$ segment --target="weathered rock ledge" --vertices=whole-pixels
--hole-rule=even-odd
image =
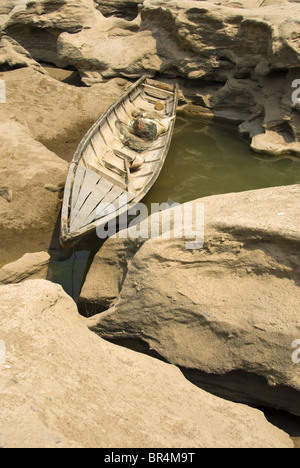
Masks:
[[[293,444],[287,434],[268,423],[262,412],[245,406],[225,401],[209,394],[189,383],[175,367],[131,351],[109,344],[89,331],[77,311],[75,303],[63,291],[61,287],[43,280],[31,280],[18,285],[0,286],[0,325],[1,355],[3,359],[3,341],[6,347],[6,360],[0,363],[1,400],[0,445],[6,448],[162,448],[242,447],[247,448],[292,448]]]
[[[201,382],[201,386],[233,400],[283,409],[300,417],[300,367],[292,361],[292,344],[299,334],[298,304],[300,299],[299,284],[299,208],[300,186],[290,186],[203,198],[193,203],[205,203],[205,242],[203,248],[187,251],[185,238],[162,237],[130,241],[130,229],[127,239],[109,239],[91,267],[81,294],[81,301],[88,313],[90,304],[92,313],[103,311],[105,304],[110,301],[111,308],[88,319],[89,327],[103,337],[118,342],[129,340],[144,343],[167,361],[182,368],[193,381]],[[101,271],[110,271],[106,285],[101,289],[104,279],[98,283],[99,289],[95,288],[95,278],[99,278],[99,264]]]
[[[50,259],[50,255],[46,252],[39,252],[29,254],[31,253],[26,254],[16,261],[6,265],[0,269],[0,285],[20,283],[28,279],[46,279],[47,277],[48,268]]]
[[[209,115],[233,121],[239,124],[241,133],[249,138],[254,151],[279,155],[300,155],[299,130],[300,122],[299,107],[292,101],[293,84],[300,76],[300,53],[299,26],[300,6],[297,1],[275,0],[268,1],[250,0],[246,2],[214,1],[194,1],[124,0],[120,1],[64,0],[57,2],[50,0],[39,0],[28,4],[9,2],[0,11],[2,32],[5,36],[2,63],[8,67],[27,65],[29,53],[36,60],[49,62],[61,67],[71,67],[79,71],[84,83],[89,86],[117,77],[135,79],[144,73],[160,76],[167,79],[184,79],[180,104],[189,110],[192,105],[198,107],[198,113],[205,117]],[[12,39],[17,43],[16,57],[12,58]],[[26,57],[21,58],[20,45],[26,50]]]

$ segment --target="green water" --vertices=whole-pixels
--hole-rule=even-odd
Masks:
[[[151,203],[161,203],[171,201],[182,203],[205,196],[233,192],[237,192],[283,185],[300,184],[300,160],[281,159],[277,161],[273,158],[256,154],[250,150],[249,143],[241,138],[234,127],[221,125],[202,123],[198,121],[188,121],[178,117],[168,157],[158,180],[144,200],[150,212]],[[77,246],[64,261],[52,260],[50,267],[50,276],[53,281],[62,285],[67,293],[77,300],[79,296],[82,283],[92,261],[94,255],[101,246],[95,239],[91,243],[88,239]]]
[[[214,124],[200,123],[196,121],[189,122],[181,118],[177,118],[176,126],[167,160],[159,178],[146,198],[147,204],[154,202],[166,202],[168,198],[176,202],[181,203],[196,199],[201,197],[225,193],[238,192],[276,186],[300,184],[300,161],[287,159],[276,160],[270,156],[258,155],[251,150],[248,142],[240,137],[235,127]]]
[[[61,260],[56,258],[52,258],[49,265],[48,274],[48,279],[53,282],[61,285],[66,293],[70,296],[77,302],[80,294],[83,282],[93,258],[93,256],[89,250],[85,249],[84,250],[80,244],[67,255],[65,259]]]

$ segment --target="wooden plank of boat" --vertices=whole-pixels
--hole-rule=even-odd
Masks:
[[[86,167],[84,178],[78,196],[71,213],[71,224],[73,219],[77,216],[80,211],[85,203],[88,197],[89,197],[100,180],[100,176],[94,171]]]
[[[153,85],[144,84],[143,87],[145,93],[153,97],[161,99],[167,99],[172,93],[168,91],[162,90],[159,88],[152,86]]]
[[[104,177],[101,177],[98,184],[91,192],[89,196],[85,201],[85,205],[84,209],[77,213],[77,217],[75,215],[71,221],[71,229],[75,231],[83,225],[85,225],[86,221],[88,217],[96,208],[99,203],[99,200],[102,200],[110,191],[114,185]]]
[[[119,199],[122,194],[127,193],[119,187],[115,185],[114,185],[110,191],[109,191],[105,197],[105,202],[103,202],[103,199],[98,199],[96,204],[94,208],[87,217],[84,221],[83,226],[89,225],[102,216],[105,209],[105,207],[104,203],[109,204],[113,204],[116,200],[120,200]]]
[[[178,98],[178,86],[165,83],[143,76],[126,91],[95,123],[87,133],[81,142],[71,162],[65,186],[64,196],[61,219],[61,230],[60,237],[61,245],[66,248],[72,246],[89,233],[126,212],[143,198],[155,182],[162,168],[169,149],[174,128]],[[129,125],[132,118],[133,111],[150,112],[155,111],[158,120],[168,119],[168,130],[153,142],[142,141],[145,145],[138,149],[130,144],[130,138],[125,139],[121,133],[119,123]],[[138,155],[145,161],[139,169],[132,171],[130,166]],[[110,210],[105,209],[110,204]]]

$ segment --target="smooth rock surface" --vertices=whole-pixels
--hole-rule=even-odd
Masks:
[[[67,163],[59,158],[31,136],[26,127],[18,122],[12,120],[4,122],[2,118],[0,122],[1,135],[0,185],[2,189],[0,200],[0,227],[3,237],[9,233],[18,234],[22,231],[41,229],[51,229],[54,224],[58,214],[59,198],[61,198],[68,167]],[[57,193],[49,191],[44,186],[49,183],[58,187]]]
[[[50,259],[50,255],[46,252],[38,252],[29,254],[31,253],[26,254],[16,261],[6,265],[0,269],[0,284],[4,284],[19,283],[28,279],[46,279],[47,275],[48,267]]]
[[[33,68],[37,70],[41,73],[43,73],[42,67],[36,62],[32,58],[29,52],[25,49],[17,42],[9,36],[3,35],[0,40],[0,66],[4,69],[14,69],[31,66]]]
[[[109,106],[120,96],[128,84],[126,80],[121,81],[115,80],[89,88],[71,86],[52,78],[45,68],[41,67],[39,72],[32,66],[0,73],[0,78],[6,82],[6,104],[0,107],[0,117],[4,120],[16,120],[26,126],[32,137],[61,158],[70,162],[77,147],[83,137],[90,127]]]
[[[0,364],[1,410],[0,434],[1,446],[8,448],[51,448],[56,447],[97,448],[126,448],[235,447],[292,448],[293,444],[287,434],[271,425],[260,411],[220,399],[201,390],[189,383],[175,367],[105,342],[87,329],[83,320],[78,314],[75,304],[62,290],[60,286],[41,280],[31,280],[18,285],[0,286],[0,336],[6,347],[5,362]]]
[[[100,312],[100,310],[107,310],[116,300],[122,288],[123,282],[126,276],[129,264],[136,251],[136,249],[131,242],[125,243],[121,245],[118,239],[110,239],[110,241],[105,243],[96,254],[90,267],[80,293],[79,302],[80,312],[84,315],[90,316]]]
[[[169,362],[184,368],[199,372],[203,377],[221,376],[225,378],[211,383],[207,380],[209,387],[230,389],[222,392],[233,399],[283,409],[300,417],[300,368],[292,360],[292,343],[298,338],[300,325],[298,313],[300,279],[299,274],[299,214],[300,186],[290,186],[209,197],[199,200],[205,207],[205,241],[202,249],[187,250],[185,239],[159,237],[141,241],[138,249],[134,239],[131,246],[137,250],[131,261],[120,293],[110,309],[89,319],[89,326],[103,337],[116,341],[129,339],[147,343],[149,347]],[[124,247],[130,238],[125,240],[119,239],[120,249],[116,250],[116,240],[107,240],[106,256],[112,241],[112,257],[124,255]],[[91,279],[97,271],[91,268]]]

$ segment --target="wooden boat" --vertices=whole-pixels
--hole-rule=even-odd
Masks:
[[[70,165],[65,187],[61,219],[60,242],[63,248],[68,248],[75,244],[98,227],[106,225],[111,219],[117,219],[137,203],[142,200],[159,176],[168,152],[174,128],[178,98],[178,86],[171,85],[143,76],[127,90],[99,119],[87,133],[81,142]],[[127,135],[122,134],[122,127],[129,129],[133,116],[140,112],[147,113],[155,113],[158,122],[167,122],[166,131],[152,141],[146,141],[136,137],[139,144],[134,140],[130,143],[131,134]],[[142,166],[135,170],[131,169],[138,156],[143,158]],[[110,212],[104,208],[106,203],[112,207]]]

